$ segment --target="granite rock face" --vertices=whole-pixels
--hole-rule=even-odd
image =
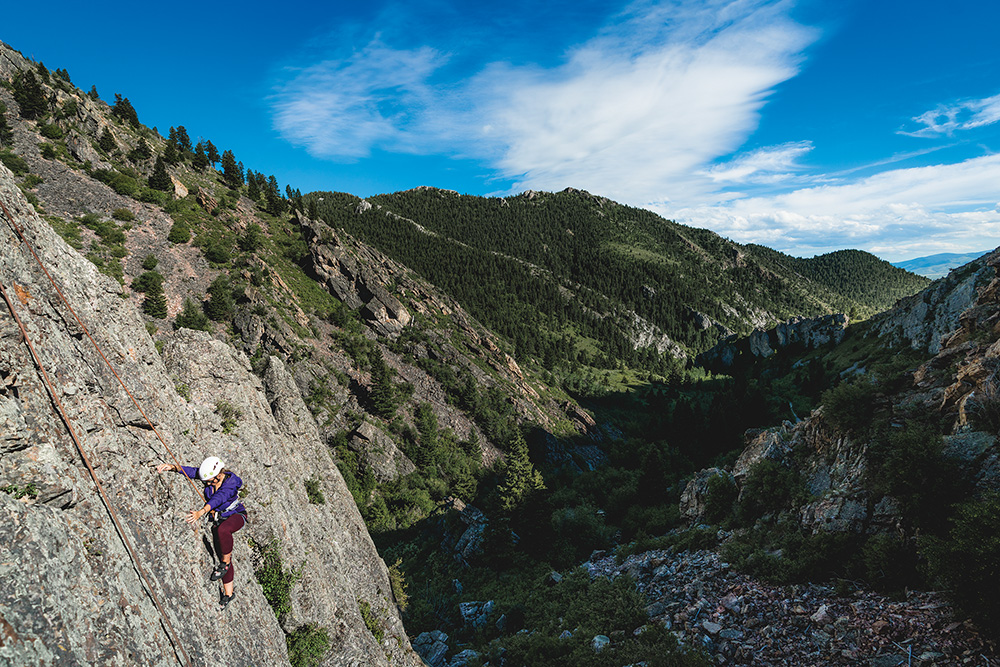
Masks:
[[[246,355],[204,333],[180,330],[168,338],[160,356],[131,301],[121,298],[121,287],[66,245],[24,199],[9,171],[0,166],[0,197],[84,325],[77,323],[5,217],[0,218],[0,281],[37,352],[72,428],[77,434],[161,609],[154,604],[53,402],[6,303],[0,302],[0,490],[0,663],[16,665],[185,665],[182,653],[196,665],[287,665],[285,633],[309,622],[327,628],[332,643],[324,665],[418,665],[393,602],[388,576],[345,485],[290,374],[276,357],[269,360],[261,378],[252,373]],[[175,473],[156,474],[155,464],[173,461],[165,445],[185,464],[197,465],[206,455],[218,455],[243,478],[250,524],[235,535],[236,598],[223,613],[218,610],[218,586],[207,579],[213,563],[203,527],[196,531],[183,522],[183,513],[202,504],[199,491]],[[249,544],[268,545],[274,540],[286,569],[301,568],[301,577],[291,590],[291,609],[279,624],[253,574],[261,555]],[[362,621],[358,600],[367,601],[385,631],[380,643]],[[318,480],[326,504],[310,504],[305,488],[307,480]],[[88,331],[133,397],[134,403],[91,343]],[[173,648],[168,623],[180,646]]]
[[[843,340],[848,324],[847,315],[836,313],[814,318],[797,317],[781,323],[767,330],[755,329],[749,336],[741,338],[735,335],[730,336],[697,357],[697,363],[707,368],[720,371],[728,369],[740,358],[751,359],[768,358],[780,350],[793,345],[799,345],[807,349],[814,349],[831,343],[836,344]]]
[[[1000,257],[1000,250],[995,250],[963,266],[953,270],[944,278],[936,281],[919,293],[901,300],[895,308],[872,318],[872,331],[880,337],[896,343],[907,344],[914,349],[923,349],[935,355],[943,349],[946,336],[958,328],[962,314],[976,301],[979,289],[995,277],[993,266]]]

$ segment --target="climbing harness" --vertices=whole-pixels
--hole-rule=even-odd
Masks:
[[[145,585],[145,590],[159,612],[166,631],[179,661],[187,667],[191,667],[191,663],[152,587],[145,571],[114,509],[64,408],[45,368],[6,290],[0,282],[0,292],[20,330],[21,336],[42,376],[51,399],[84,462],[136,570]],[[181,465],[162,437],[112,366],[88,330],[67,300],[28,241],[4,202],[0,199],[0,205],[8,221],[41,268],[63,303],[75,319],[135,406],[176,464]],[[193,482],[189,479],[190,487],[202,498]]]

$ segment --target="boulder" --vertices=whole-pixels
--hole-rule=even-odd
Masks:
[[[368,422],[363,422],[355,430],[348,441],[348,446],[360,455],[362,463],[373,471],[376,479],[380,482],[387,482],[412,472],[416,470],[416,466],[400,451],[391,437]]]
[[[482,602],[478,601],[463,602],[459,604],[459,610],[464,622],[466,626],[473,628],[482,627],[487,623],[489,616],[494,610],[494,600]]]
[[[431,667],[443,667],[447,664],[446,657],[448,650],[448,635],[438,630],[428,632],[424,632],[417,636],[413,643],[413,647],[425,664]]]

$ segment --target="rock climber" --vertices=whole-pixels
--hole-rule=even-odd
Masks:
[[[226,468],[218,457],[210,456],[204,460],[198,468],[164,463],[155,467],[158,473],[169,471],[182,473],[192,479],[200,479],[204,484],[204,495],[207,502],[200,508],[188,512],[185,517],[186,523],[195,524],[206,514],[212,513],[214,545],[220,560],[210,574],[210,581],[223,580],[220,592],[220,609],[225,609],[235,595],[234,578],[234,566],[232,562],[233,534],[245,525],[247,518],[246,510],[237,493],[242,485],[242,479]]]

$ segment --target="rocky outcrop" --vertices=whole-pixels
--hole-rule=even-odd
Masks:
[[[709,480],[715,477],[720,477],[731,480],[733,476],[726,471],[718,468],[708,468],[698,472],[693,479],[689,481],[681,495],[679,503],[681,516],[693,522],[701,521],[704,517],[706,512],[706,502],[710,494]]]
[[[631,341],[634,349],[654,348],[658,354],[667,354],[676,359],[686,359],[687,355],[683,348],[665,334],[660,328],[633,312],[630,312],[627,334]]]
[[[1000,256],[1000,248],[950,272],[947,277],[936,281],[918,294],[902,299],[894,308],[872,318],[870,331],[890,343],[908,345],[914,349],[920,349],[936,354],[942,350],[945,336],[959,328],[961,315],[977,300],[979,289],[995,277],[993,266]]]
[[[843,340],[848,324],[848,319],[846,315],[839,313],[813,318],[796,317],[767,330],[756,329],[748,337],[729,336],[704,353],[698,355],[696,362],[706,368],[722,372],[731,367],[740,360],[752,360],[770,357],[778,351],[794,345],[800,346],[805,349],[815,349],[825,345],[836,344]]]
[[[417,467],[396,446],[392,438],[367,421],[357,427],[348,442],[348,446],[360,455],[362,461],[366,467],[371,469],[377,481],[381,483],[392,480],[415,471]]]
[[[311,622],[327,629],[332,643],[324,665],[420,664],[409,645],[393,601],[387,571],[292,379],[279,359],[269,360],[262,378],[255,376],[245,355],[203,333],[183,330],[166,337],[161,358],[131,302],[120,298],[121,287],[66,245],[25,201],[7,169],[0,167],[0,196],[106,358],[141,408],[139,412],[4,218],[0,223],[0,280],[41,357],[69,420],[94,464],[95,471],[151,585],[147,592],[96,488],[59,417],[6,304],[0,304],[0,498],[0,577],[5,583],[0,602],[0,661],[12,664],[177,665],[167,622],[193,665],[287,665],[284,633]],[[165,444],[186,464],[214,453],[243,477],[251,522],[236,535],[236,598],[223,615],[218,612],[217,587],[206,579],[213,562],[200,532],[183,523],[182,513],[200,504],[199,495],[179,475],[154,473],[157,462],[172,462]],[[298,569],[302,577],[292,588],[291,609],[279,624],[252,572],[260,563],[255,545],[275,545],[287,570]],[[379,642],[361,618],[359,599],[369,604],[385,634]],[[325,496],[325,504],[310,504],[304,482],[316,479]]]
[[[936,356],[910,372],[912,384],[888,402],[893,427],[902,427],[914,409],[936,415],[946,431],[943,453],[981,490],[994,489],[1000,480],[1000,457],[996,435],[1000,422],[1000,252],[996,251],[951,274],[947,280],[935,282],[919,299],[904,300],[897,309],[877,317],[872,329],[892,339],[910,341],[914,347],[937,349]],[[796,510],[801,525],[809,530],[869,533],[900,531],[901,509],[894,498],[873,494],[865,473],[869,469],[868,444],[864,436],[841,434],[826,425],[822,406],[800,423],[747,433],[745,447],[731,471],[739,487],[756,465],[767,459],[800,475],[812,500]],[[692,519],[698,519],[696,494],[700,481],[709,478],[711,471],[704,471],[691,483],[680,508]],[[941,327],[953,320],[955,328],[940,336]],[[794,338],[786,332],[784,341]]]
[[[353,309],[358,309],[372,328],[381,336],[391,337],[399,334],[411,321],[411,315],[402,304],[384,287],[392,275],[380,275],[376,268],[389,267],[389,259],[369,248],[365,248],[366,256],[359,257],[356,252],[349,252],[346,246],[341,243],[335,231],[321,222],[310,220],[297,211],[298,222],[305,233],[313,260],[313,269],[319,280],[334,296]]]

